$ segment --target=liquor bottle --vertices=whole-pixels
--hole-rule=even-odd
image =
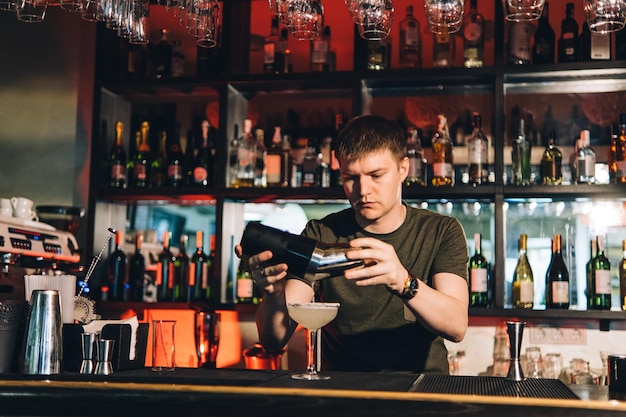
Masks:
[[[529,22],[523,21],[518,22],[511,22],[509,30],[509,63],[513,65],[526,65],[531,63],[531,51],[530,40],[532,32],[532,26]]]
[[[600,60],[610,60],[612,47],[611,37],[611,33],[591,32],[586,19],[583,24],[580,39],[580,49],[581,59],[579,60],[586,62]]]
[[[621,310],[626,310],[626,239],[622,241],[622,258],[619,264],[619,301]]]
[[[554,131],[550,131],[549,134],[547,143],[541,161],[541,169],[542,185],[560,185],[562,182],[562,153],[556,146],[556,139]]]
[[[237,141],[237,160],[236,187],[253,187],[254,183],[256,162],[256,141],[252,134],[252,123],[250,119],[245,119],[243,125],[243,134]]]
[[[481,233],[474,233],[474,245],[475,251],[469,262],[470,294],[470,307],[488,307],[489,302],[488,297],[488,275],[489,265],[486,259],[482,254],[481,241]]]
[[[455,176],[453,161],[453,148],[448,129],[447,120],[443,113],[438,116],[438,128],[432,140],[432,158],[433,176],[431,183],[434,187],[443,186],[454,186]]]
[[[142,79],[146,78],[148,69],[148,59],[149,61],[148,51],[145,45],[141,44],[129,44],[128,56],[127,65],[127,73],[129,78],[134,79]]]
[[[421,140],[419,130],[414,127],[408,128],[407,141],[407,156],[409,160],[409,171],[405,183],[406,186],[426,186],[426,170],[427,172],[426,161],[423,149],[421,145]]]
[[[109,154],[109,187],[114,188],[126,188],[126,166],[127,162],[126,153],[124,149],[122,141],[123,135],[123,122],[119,121],[116,124],[116,134],[114,143]]]
[[[620,126],[614,123],[611,127],[609,146],[607,158],[607,162],[609,174],[609,180],[611,184],[617,183],[617,147],[619,142],[620,130]]]
[[[129,295],[130,301],[140,302],[144,301],[144,291],[145,273],[146,269],[144,256],[142,252],[143,235],[137,234],[135,237],[135,250],[129,260],[128,265],[129,275],[128,273]]]
[[[513,278],[512,303],[513,307],[516,308],[532,309],[534,300],[534,284],[533,273],[527,257],[527,234],[521,234],[518,243],[519,255]]]
[[[476,112],[473,115],[473,132],[467,143],[468,161],[469,183],[475,185],[484,184],[488,182],[489,169],[488,156],[488,140],[482,129],[482,118],[480,114]]]
[[[301,183],[300,187],[316,187],[320,186],[319,171],[320,161],[315,142],[311,139],[307,139],[306,150],[301,168],[302,172]]]
[[[330,51],[331,31],[329,26],[325,26],[321,35],[317,38],[310,41],[310,66],[309,68],[311,72],[327,72],[330,70],[329,55]]]
[[[171,66],[171,77],[181,77],[185,75],[185,57],[181,50],[181,40],[173,40],[172,43]]]
[[[566,17],[562,20],[561,27],[561,33],[558,41],[557,54],[559,63],[568,62],[575,62],[579,60],[579,42],[578,38],[579,34],[579,29],[578,24],[574,18],[574,3],[567,3],[566,8]]]
[[[587,129],[580,132],[575,160],[576,183],[595,183],[595,173],[596,155],[594,150],[590,146],[590,133]]]
[[[154,74],[156,78],[166,78],[171,76],[172,52],[172,46],[168,39],[168,30],[165,28],[161,28],[161,39],[154,47],[152,56],[153,58]]]
[[[390,70],[391,50],[391,36],[387,36],[387,38],[380,40],[375,40],[367,41],[367,70],[374,71]]]
[[[592,264],[592,284],[591,289],[592,309],[599,310],[610,310],[611,306],[611,284],[610,261],[605,255],[605,238],[601,235],[596,236],[597,246],[597,253]]]
[[[164,302],[176,301],[173,299],[174,277],[174,266],[175,258],[170,249],[170,244],[171,232],[165,231],[163,237],[163,250],[159,253],[156,273],[157,301]]]
[[[569,274],[562,255],[561,234],[555,234],[552,243],[552,257],[546,273],[546,279],[545,296],[547,309],[568,309],[570,305],[570,301]]]
[[[264,47],[264,62],[263,71],[266,73],[279,74],[284,73],[285,64],[284,59],[285,61],[284,51],[281,45],[281,39],[279,29],[279,21],[278,16],[273,16],[271,22],[270,36],[265,38]]]
[[[124,252],[123,244],[124,242],[124,235],[123,231],[118,231],[115,235],[115,249],[108,258],[108,265],[109,299],[111,301],[124,301],[125,299],[126,273],[127,267],[127,258]]]
[[[215,277],[216,279],[216,236],[212,233],[209,238],[209,249],[207,261],[207,274],[206,283],[203,283],[204,295],[205,299],[210,302],[215,297],[219,295],[219,282],[216,282]]]
[[[342,181],[340,167],[339,162],[336,156],[335,150],[336,142],[339,133],[343,127],[343,113],[335,113],[335,126],[334,135],[331,142],[331,154],[330,158],[331,162],[330,165],[331,187],[342,187]]]
[[[248,267],[247,258],[243,257],[241,261],[237,272],[236,281],[236,303],[249,304],[259,304],[259,299],[256,293],[257,290]]]
[[[165,150],[167,139],[167,132],[162,130],[158,146],[158,152],[152,160],[150,168],[150,186],[153,188],[158,188],[163,187],[166,183],[166,163]]]
[[[406,9],[406,16],[400,23],[399,59],[399,68],[422,68],[422,63],[421,34],[419,21],[413,15],[413,5],[408,5]]]
[[[150,184],[149,180],[150,166],[152,162],[151,157],[151,152],[149,142],[149,129],[150,127],[148,122],[144,121],[141,125],[139,145],[136,147],[136,151],[133,160],[133,175],[132,186],[136,188],[147,188]]]
[[[207,299],[208,275],[209,266],[207,262],[209,257],[204,253],[203,248],[204,241],[203,240],[204,235],[202,231],[196,231],[196,249],[191,258],[191,261],[189,267],[189,301],[203,301]]]
[[[271,144],[267,150],[266,159],[266,169],[267,187],[288,187],[289,154],[288,150],[283,147],[283,140],[280,126],[275,126]]]
[[[169,187],[179,187],[184,186],[186,170],[184,165],[185,159],[183,154],[179,136],[179,125],[177,125],[176,131],[172,139],[171,137],[167,147],[166,182]]]
[[[592,292],[593,284],[593,267],[595,258],[597,251],[597,242],[595,238],[590,240],[590,254],[589,259],[585,266],[586,278],[586,286],[585,293],[587,301],[587,309],[589,310],[593,309],[594,304],[593,291]]]
[[[180,302],[188,301],[189,287],[189,280],[190,260],[186,252],[188,237],[186,234],[181,234],[180,245],[178,254],[174,257],[174,276],[173,293],[172,297],[174,301],[182,301]]]
[[[192,179],[191,186],[207,187],[212,185],[213,180],[212,176],[213,170],[213,159],[209,139],[209,132],[210,126],[209,121],[205,119],[201,123],[201,133],[202,143],[196,154],[193,162],[192,175]]]
[[[263,129],[255,129],[255,147],[256,155],[255,159],[254,178],[254,186],[263,188],[267,187],[266,159],[267,153],[267,148],[265,144],[264,133]]]
[[[524,127],[524,120],[520,118],[518,133],[512,145],[512,175],[513,173],[512,184],[524,186],[530,185],[531,171],[530,157],[531,153],[531,144],[526,138]]]
[[[619,116],[619,134],[616,142],[615,159],[615,183],[626,183],[626,113],[621,113]]]
[[[433,34],[433,67],[445,68],[446,67],[453,67],[455,59],[455,39],[454,34],[450,34],[445,27],[443,33]]]
[[[549,6],[546,0],[541,16],[538,21],[538,27],[534,34],[534,44],[532,54],[532,64],[554,64],[555,58],[555,33],[549,22]]]
[[[331,185],[331,174],[330,170],[331,160],[331,149],[332,135],[325,135],[321,141],[319,146],[318,163],[319,161],[318,170],[319,186],[323,188],[329,188]]]
[[[464,68],[477,68],[483,66],[484,46],[484,18],[482,14],[478,12],[477,5],[477,0],[470,0],[470,9],[463,19],[463,36],[464,58]]]

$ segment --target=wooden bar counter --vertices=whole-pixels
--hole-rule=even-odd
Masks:
[[[154,372],[147,368],[120,372],[107,376],[68,373],[48,376],[0,375],[0,415],[9,416],[250,416],[294,417],[423,416],[554,416],[626,416],[626,402],[610,400],[607,387],[585,386],[567,386],[555,380],[528,380],[517,383],[504,378],[430,375],[402,373],[354,373],[330,372],[331,379],[324,381],[296,381],[290,378],[290,372],[234,369],[199,369],[179,368],[172,372]]]

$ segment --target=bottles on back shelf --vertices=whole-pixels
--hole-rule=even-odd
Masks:
[[[527,140],[524,128],[524,120],[520,118],[518,133],[512,145],[512,184],[524,186],[530,185],[531,181],[531,164],[530,160],[531,150],[531,143]]]
[[[443,33],[433,34],[433,67],[453,67],[455,60],[455,35],[445,31]]]
[[[621,113],[619,116],[619,122],[618,133],[615,142],[615,149],[613,159],[614,159],[612,173],[615,183],[626,183],[626,113]]]
[[[400,23],[399,57],[399,68],[422,68],[422,63],[421,34],[419,21],[413,16],[413,6],[409,4],[406,8],[406,16]]]
[[[267,153],[267,149],[265,144],[264,133],[263,129],[255,129],[255,148],[256,154],[255,158],[254,175],[254,186],[263,188],[267,186],[266,159]]]
[[[567,268],[562,255],[562,243],[560,234],[555,234],[552,243],[552,255],[550,263],[546,273],[546,285],[545,290],[546,308],[551,309],[568,309],[570,305],[570,298],[569,275]]]
[[[367,41],[367,50],[366,69],[372,71],[379,71],[391,69],[391,36],[387,36],[385,39],[374,41],[376,40],[371,40]]]
[[[174,40],[172,43],[171,68],[171,77],[181,77],[185,75],[185,57],[181,50],[181,40]]]
[[[200,133],[202,142],[194,158],[192,172],[191,185],[195,186],[206,187],[211,186],[213,182],[213,167],[214,161],[212,153],[212,147],[210,142],[209,133],[210,125],[209,121],[205,119],[201,123]]]
[[[267,150],[265,167],[266,166],[267,187],[288,187],[289,159],[289,150],[283,146],[283,139],[280,126],[275,126],[271,144]]]
[[[478,12],[477,5],[477,0],[470,0],[470,8],[468,14],[467,12],[463,19],[463,36],[464,58],[464,68],[477,68],[483,66],[484,46],[484,18],[482,14]]]
[[[541,161],[541,172],[542,184],[547,185],[560,185],[563,179],[562,172],[562,153],[556,146],[556,139],[554,131],[550,131],[549,134],[547,143]]]
[[[306,145],[306,153],[305,153],[301,168],[302,173],[301,176],[301,187],[316,187],[320,185],[319,173],[320,159],[316,144],[313,140],[309,138]]]
[[[619,287],[620,291],[619,292],[620,296],[619,301],[619,306],[621,310],[626,310],[626,240],[622,240],[622,258],[620,261],[618,273],[619,275]]]
[[[243,125],[243,134],[237,141],[237,155],[236,159],[237,163],[237,168],[235,182],[235,187],[253,187],[254,183],[256,163],[256,141],[252,134],[252,123],[250,119],[245,119]]]
[[[162,131],[159,140],[158,147],[158,151],[155,156],[152,160],[150,171],[150,186],[154,188],[158,188],[163,187],[166,183],[166,175],[165,166],[166,162],[165,151],[167,139],[167,135],[166,131]]]
[[[330,51],[331,31],[329,26],[325,26],[321,35],[317,38],[310,41],[310,49],[309,70],[312,72],[326,72],[330,71]]]
[[[538,21],[538,27],[534,34],[534,44],[532,54],[532,60],[533,64],[553,64],[555,61],[555,33],[549,22],[549,7],[548,2],[545,2],[542,14]]]
[[[409,160],[409,171],[405,183],[406,186],[426,186],[427,176],[427,162],[424,156],[424,152],[421,143],[420,131],[414,127],[408,128],[407,137],[407,156]]]
[[[566,17],[562,20],[561,27],[561,33],[558,40],[557,55],[559,63],[568,62],[575,62],[579,60],[579,42],[578,38],[579,34],[579,29],[578,24],[574,18],[574,3],[567,3],[566,8]]]
[[[591,299],[591,309],[598,310],[610,310],[611,306],[611,283],[610,262],[605,253],[605,238],[601,235],[596,236],[597,248],[597,253],[592,262],[592,275],[591,290],[588,289]]]
[[[264,47],[264,64],[263,69],[265,73],[269,73],[278,74],[285,73],[285,46],[282,41],[279,26],[279,21],[278,16],[272,16],[270,35],[265,38]]]
[[[576,174],[576,183],[595,183],[595,173],[596,155],[594,150],[590,146],[590,133],[587,129],[580,132],[580,137],[577,142],[577,147],[575,159],[575,165],[574,170]]]
[[[513,279],[512,302],[513,307],[516,308],[532,309],[534,301],[534,281],[532,269],[527,257],[527,240],[528,238],[526,234],[521,234],[518,243],[518,252],[519,250],[518,261],[514,273]]]
[[[472,134],[467,143],[468,159],[469,183],[475,185],[484,184],[488,182],[489,171],[488,152],[488,140],[482,129],[482,118],[480,114],[476,112],[473,115],[473,123],[474,129]]]
[[[145,273],[146,269],[144,256],[142,252],[143,235],[137,234],[135,237],[135,250],[128,262],[128,270],[129,300],[132,301],[140,302],[144,301],[144,291]]]
[[[209,299],[210,291],[209,270],[211,266],[209,257],[203,250],[204,240],[204,235],[202,231],[196,231],[196,249],[191,258],[191,261],[189,267],[189,282],[188,286],[189,290],[188,297],[189,301],[204,301]]]
[[[432,140],[432,159],[433,177],[430,183],[434,186],[453,186],[455,181],[455,175],[453,161],[453,148],[448,129],[447,120],[443,113],[438,116],[438,128]]]
[[[151,157],[151,152],[149,142],[149,131],[150,127],[147,121],[142,122],[140,132],[137,133],[138,139],[138,143],[132,163],[132,168],[133,174],[131,183],[134,188],[145,188],[149,186],[149,177],[150,167],[152,162]]]
[[[186,170],[184,165],[185,160],[180,141],[179,134],[179,125],[177,125],[174,136],[170,138],[167,148],[166,167],[166,182],[169,187],[180,187],[185,185],[185,178]]]
[[[172,62],[172,46],[168,39],[168,30],[164,27],[161,31],[161,39],[154,47],[151,55],[153,59],[154,75],[157,78],[166,78],[171,76],[172,70],[171,66]]]
[[[112,188],[126,188],[126,166],[127,162],[126,153],[123,146],[123,122],[119,121],[116,124],[115,140],[109,154],[108,177],[108,185]]]
[[[489,265],[486,259],[482,254],[481,239],[481,233],[474,233],[474,246],[475,250],[474,255],[470,258],[469,265],[470,293],[470,307],[488,307],[489,303],[488,296],[488,277]]]
[[[172,297],[174,301],[188,301],[187,297],[189,292],[189,277],[190,261],[186,251],[188,239],[186,234],[181,235],[179,251],[175,257],[174,266],[174,276],[173,295]]]
[[[115,249],[108,258],[108,272],[109,292],[108,296],[110,301],[123,301],[125,300],[127,261],[123,246],[124,242],[124,235],[123,231],[117,231],[115,235]]]
[[[165,231],[163,237],[163,250],[159,253],[156,273],[157,301],[168,302],[174,301],[174,266],[175,258],[170,249],[171,232]]]
[[[510,22],[509,33],[509,63],[515,65],[525,65],[531,63],[531,51],[530,40],[533,29],[531,23],[524,21],[518,22]]]

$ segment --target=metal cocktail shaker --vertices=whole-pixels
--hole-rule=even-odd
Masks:
[[[30,307],[27,318],[21,369],[22,373],[46,375],[57,374],[61,372],[62,347],[62,324],[61,309],[59,292],[55,290],[34,290],[31,296]]]
[[[313,281],[330,277],[339,276],[346,270],[364,265],[364,260],[351,260],[346,257],[346,252],[351,249],[347,244],[326,244],[313,239],[283,231],[254,222],[249,222],[244,231],[241,242],[244,255],[250,256],[269,249],[273,254],[272,263],[286,263],[289,267],[289,272],[297,276]]]

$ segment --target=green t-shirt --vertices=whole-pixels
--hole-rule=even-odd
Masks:
[[[319,281],[319,295],[320,301],[341,303],[337,318],[322,330],[322,368],[328,370],[361,371],[410,371],[415,372],[448,373],[447,351],[442,338],[425,329],[405,306],[403,301],[384,286],[357,287],[354,283],[341,277],[335,277]],[[330,215],[320,220],[311,220],[302,234],[325,243],[347,242],[358,237],[374,237],[395,247],[399,260],[412,275],[432,286],[432,275],[441,272],[449,272],[467,278],[468,251],[464,232],[458,220],[426,210],[407,206],[407,215],[401,227],[388,234],[374,234],[366,232],[358,226],[351,208]]]

